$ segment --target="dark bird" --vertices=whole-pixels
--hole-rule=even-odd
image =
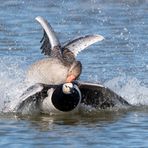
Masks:
[[[41,42],[42,44],[41,49],[43,54],[47,56],[48,57],[38,61],[32,65],[29,69],[27,73],[27,79],[28,81],[33,83],[33,84],[37,83],[52,84],[59,84],[67,82],[72,82],[72,81],[77,79],[80,75],[82,70],[82,66],[81,62],[76,60],[76,57],[78,53],[84,49],[92,44],[93,44],[104,39],[104,37],[100,35],[89,35],[82,37],[77,38],[63,45],[61,45],[53,29],[49,23],[44,19],[39,16],[35,18],[40,23],[44,30],[44,34],[42,39]]]
[[[65,113],[74,111],[78,111],[83,105],[88,106],[99,109],[108,109],[116,107],[119,108],[128,107],[132,106],[129,103],[120,96],[108,88],[107,88],[102,85],[90,83],[86,83],[78,81],[77,82],[60,84],[61,85],[52,85],[40,84],[36,84],[29,88],[20,98],[20,102],[17,106],[15,110],[15,112],[19,113],[20,114],[34,114],[43,113],[48,114],[61,113]]]
[[[18,113],[19,114],[25,115],[26,114],[36,114],[43,113],[48,114],[64,112],[69,112],[77,109],[80,104],[81,100],[81,94],[79,89],[77,85],[72,83],[66,83],[58,85],[50,85],[42,84],[38,83],[30,87],[21,95],[19,104],[16,107],[14,111]]]

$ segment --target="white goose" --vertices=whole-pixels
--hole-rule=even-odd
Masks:
[[[41,42],[43,43],[41,47],[42,53],[48,56],[48,57],[38,61],[32,65],[29,69],[27,73],[27,79],[28,81],[33,83],[56,84],[60,84],[66,82],[72,82],[72,81],[77,79],[81,73],[82,69],[82,65],[81,62],[76,60],[76,57],[78,53],[84,49],[92,44],[93,44],[104,39],[104,37],[100,35],[89,35],[82,37],[80,37],[71,41],[64,45],[61,45],[53,29],[50,25],[46,20],[39,16],[35,19],[40,23],[44,30],[44,34],[42,39]]]

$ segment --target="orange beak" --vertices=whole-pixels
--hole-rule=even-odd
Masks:
[[[67,77],[66,82],[70,83],[71,82],[77,78],[73,75],[71,75]]]

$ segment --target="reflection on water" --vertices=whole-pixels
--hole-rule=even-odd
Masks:
[[[3,140],[0,142],[2,146],[7,144],[15,145],[23,146],[21,145],[32,146],[36,146],[41,145],[47,146],[54,145],[58,147],[73,146],[71,147],[84,146],[93,146],[95,147],[100,145],[105,147],[110,145],[114,147],[115,146],[127,147],[129,144],[136,143],[146,146],[146,141],[142,143],[139,139],[142,135],[145,139],[148,133],[145,131],[147,119],[147,112],[136,110],[135,109],[130,111],[106,112],[93,112],[89,114],[81,115],[80,114],[73,116],[52,116],[50,117],[45,115],[36,117],[18,117],[7,115],[1,116],[0,127],[0,135]]]
[[[12,114],[2,114],[0,115],[1,119],[1,122],[6,122],[10,124],[6,125],[2,125],[4,126],[0,128],[3,128],[9,126],[13,128],[13,123],[14,125],[17,120],[19,126],[24,126],[24,128],[28,128],[31,129],[36,130],[39,132],[45,131],[49,132],[51,131],[52,132],[55,130],[57,130],[57,135],[59,131],[58,132],[57,128],[61,128],[61,130],[66,130],[67,127],[72,128],[70,127],[74,128],[77,127],[80,131],[82,127],[83,128],[91,127],[89,128],[103,127],[109,124],[112,124],[119,120],[125,116],[126,116],[127,111],[123,110],[125,111],[118,111],[120,112],[112,111],[106,111],[85,113],[73,114],[73,116],[66,114],[68,115],[58,115],[48,116],[44,115],[36,116],[16,116]]]
[[[104,36],[105,40],[92,46],[78,55],[78,59],[83,63],[83,71],[81,76],[81,80],[85,80],[96,81],[104,84],[112,89],[132,103],[137,105],[141,104],[146,106],[141,106],[137,109],[100,112],[96,111],[82,112],[78,114],[67,116],[47,116],[43,115],[38,117],[18,117],[8,114],[0,115],[0,138],[1,136],[0,146],[15,147],[19,147],[23,146],[30,147],[46,147],[51,146],[60,147],[99,147],[97,146],[106,147],[147,147],[147,124],[148,84],[147,74],[148,66],[148,41],[148,0],[124,0],[126,1],[118,0],[105,1],[103,0],[81,0],[71,1],[57,0],[59,1],[47,0],[39,1],[27,0],[23,1],[17,0],[8,0],[6,1],[1,1],[0,8],[0,84],[0,111],[4,106],[4,102],[8,101],[13,105],[8,110],[13,106],[18,97],[26,88],[28,84],[24,84],[25,72],[29,65],[35,61],[43,57],[39,50],[40,46],[39,42],[42,36],[42,30],[38,23],[35,22],[34,18],[39,15],[43,16],[49,21],[56,31],[59,37],[62,42],[86,34],[100,34]]]

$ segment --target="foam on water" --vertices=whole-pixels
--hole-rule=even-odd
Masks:
[[[106,86],[110,88],[114,91],[120,95],[127,101],[131,104],[134,105],[138,106],[141,105],[148,105],[148,89],[141,81],[136,78],[124,76],[120,77],[117,77],[105,83],[105,87]]]
[[[1,95],[0,102],[0,111],[6,111],[4,112],[12,111],[12,110],[15,106],[19,100],[18,99],[22,92],[26,89],[26,85],[24,81],[25,76],[25,72],[20,66],[23,61],[22,62],[22,58],[18,57],[13,57],[5,56],[0,58],[0,70],[1,68],[0,77],[0,97]]]

